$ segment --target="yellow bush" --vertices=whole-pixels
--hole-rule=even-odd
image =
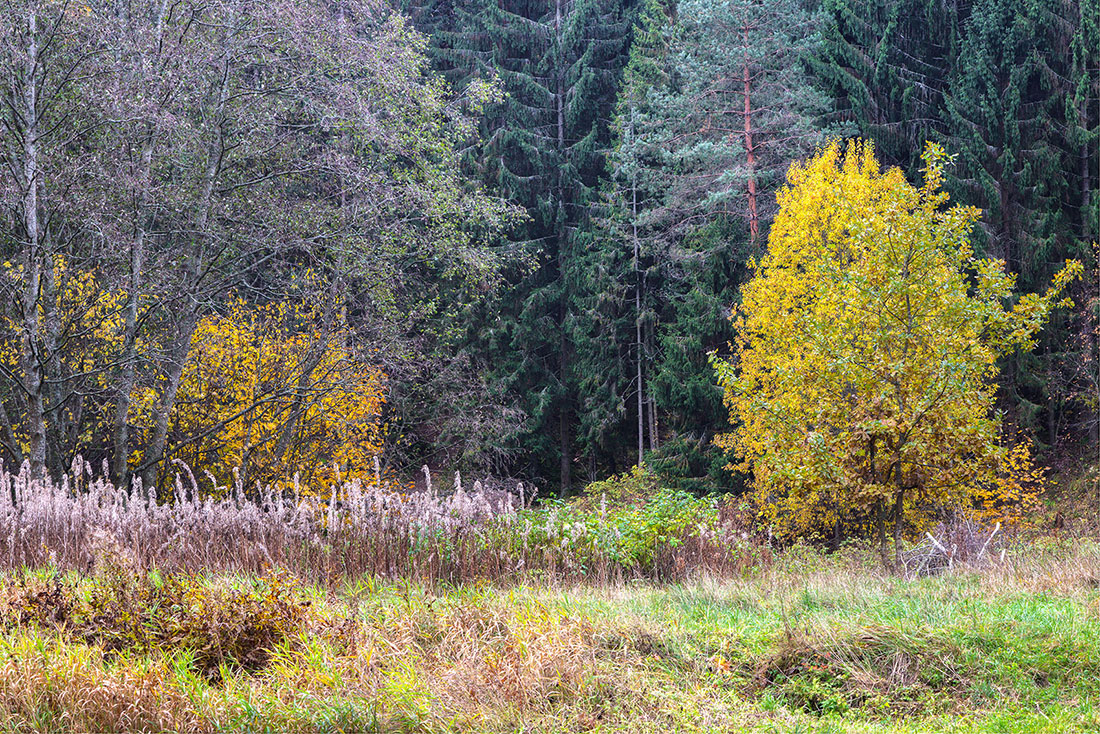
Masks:
[[[979,505],[988,513],[1019,505],[1035,476],[1023,448],[1007,452],[999,442],[1000,422],[992,406],[998,358],[1017,349],[1031,349],[1035,333],[1062,300],[1061,292],[1083,270],[1079,262],[1067,262],[1045,294],[1014,294],[1015,279],[998,260],[976,258],[967,238],[981,212],[971,207],[951,206],[941,187],[948,156],[936,145],[927,146],[924,186],[912,187],[898,168],[882,170],[869,143],[828,146],[805,164],[794,164],[778,197],[780,208],[769,235],[768,250],[743,292],[733,319],[737,334],[733,361],[714,360],[731,418],[731,432],[718,440],[751,470],[763,516],[781,532],[802,537],[825,531],[838,521],[873,522],[885,557],[885,523],[893,524],[897,558],[902,534],[920,530],[940,508]]]
[[[386,376],[348,346],[349,332],[343,328],[324,333],[314,325],[313,315],[303,307],[280,302],[256,307],[236,299],[223,314],[207,316],[199,323],[192,344],[172,419],[174,456],[213,474],[219,482],[228,486],[236,469],[245,483],[287,485],[300,472],[302,491],[321,490],[339,479],[359,478],[366,483],[374,480],[374,457],[380,455],[384,428],[381,421]]]
[[[976,511],[980,518],[989,523],[999,522],[1006,525],[1018,525],[1038,506],[1040,494],[1044,490],[1046,477],[1044,468],[1035,464],[1028,443],[1018,436],[1016,443],[1007,448],[1002,457],[996,476],[990,481],[975,486],[971,490]]]

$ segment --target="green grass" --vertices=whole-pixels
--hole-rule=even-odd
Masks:
[[[296,597],[307,617],[277,642],[262,668],[243,669],[227,656],[217,676],[198,669],[194,651],[167,643],[109,651],[68,623],[13,623],[11,598],[18,598],[16,578],[0,581],[8,600],[0,649],[0,732],[96,730],[474,732],[776,732],[1100,732],[1100,545],[1079,542],[1075,547],[1037,552],[1000,570],[909,581],[878,574],[857,558],[796,550],[753,578],[665,586],[495,588],[485,585],[437,588],[364,579],[333,593],[302,587]],[[252,588],[252,579],[202,579],[204,587]],[[98,580],[68,580],[84,599]]]

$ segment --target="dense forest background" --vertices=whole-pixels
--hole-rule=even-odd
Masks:
[[[1066,258],[1082,258],[1095,271],[1096,253],[1088,246],[1097,233],[1098,99],[1100,95],[1100,6],[1090,0],[1036,2],[920,0],[853,2],[842,0],[525,1],[441,0],[402,7],[430,40],[432,63],[459,89],[474,79],[498,81],[506,96],[481,119],[482,146],[468,151],[464,163],[489,188],[524,206],[530,217],[509,235],[532,259],[471,316],[462,350],[494,384],[505,385],[523,417],[511,435],[503,467],[567,488],[628,467],[644,452],[651,466],[686,487],[730,486],[724,459],[710,444],[728,421],[706,354],[727,348],[729,314],[751,257],[760,255],[787,166],[831,137],[857,134],[874,141],[880,158],[918,180],[925,141],[941,142],[956,158],[947,184],[954,201],[979,206],[985,213],[976,239],[982,253],[1005,259],[1023,291],[1041,290]],[[1096,438],[1096,275],[1079,285],[1076,310],[1063,314],[1043,332],[1038,350],[1004,365],[1003,407],[1016,424],[1052,450]]]
[[[1002,410],[1056,460],[1100,441],[1098,411],[1097,183],[1100,179],[1100,4],[1095,0],[820,0],[406,0],[396,9],[374,2],[177,3],[131,0],[85,6],[22,0],[4,9],[1,206],[5,346],[0,358],[0,445],[5,463],[64,470],[77,455],[106,464],[117,481],[137,473],[157,484],[174,459],[205,469],[223,483],[235,471],[265,483],[298,471],[325,482],[337,475],[407,474],[421,465],[527,479],[564,493],[644,460],[671,484],[692,491],[737,487],[712,439],[729,424],[708,354],[728,350],[730,311],[765,244],[787,167],[833,138],[859,135],[874,142],[879,158],[918,180],[925,142],[940,142],[955,158],[946,183],[954,201],[984,210],[975,241],[981,252],[1005,260],[1021,292],[1042,291],[1066,258],[1081,259],[1090,273],[1073,287],[1074,308],[1061,311],[1040,335],[1038,348],[1003,364]]]

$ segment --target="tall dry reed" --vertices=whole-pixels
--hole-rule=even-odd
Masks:
[[[656,562],[644,568],[619,567],[596,549],[580,549],[571,537],[569,525],[555,526],[556,511],[541,513],[524,508],[533,499],[520,483],[513,491],[487,488],[479,481],[467,492],[457,474],[452,488],[440,493],[428,479],[426,489],[401,494],[382,483],[345,482],[317,496],[298,491],[236,485],[201,492],[189,468],[180,465],[171,502],[158,501],[154,491],[137,480],[129,487],[118,487],[79,458],[59,481],[32,473],[26,464],[15,474],[0,466],[0,569],[55,567],[61,570],[91,571],[99,557],[119,558],[135,569],[152,569],[257,573],[280,567],[314,582],[331,583],[359,575],[427,581],[589,579],[598,583],[631,577],[680,578],[699,572],[721,574],[739,571],[746,559],[723,534],[689,532],[658,549]]]
[[[507,523],[520,507],[519,492],[485,491],[478,482],[471,493],[463,490],[459,481],[452,493],[425,491],[404,494],[354,480],[332,488],[322,497],[258,487],[247,490],[240,483],[203,493],[187,467],[177,476],[173,502],[158,502],[154,491],[136,479],[130,487],[117,487],[79,458],[58,482],[44,475],[33,475],[26,464],[16,474],[0,466],[0,568],[56,566],[61,569],[90,569],[102,553],[120,554],[136,567],[243,572],[258,572],[267,567],[282,567],[314,577],[361,574],[421,577],[434,579],[473,576],[477,570],[491,577],[504,574],[520,560],[505,558],[479,547],[479,531],[491,524]]]

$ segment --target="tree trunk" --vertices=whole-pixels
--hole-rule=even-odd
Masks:
[[[143,483],[148,487],[154,487],[158,479],[158,465],[164,459],[169,425],[177,397],[192,338],[198,321],[196,313],[189,313],[181,324],[171,352],[166,385],[158,407],[154,432],[149,445],[146,461],[143,465]]]
[[[885,517],[886,513],[884,501],[880,499],[876,504],[875,510],[876,524],[876,531],[881,562],[884,568],[890,568],[889,558],[887,552],[887,546],[885,524],[886,524]]]
[[[225,138],[226,106],[229,96],[229,78],[232,55],[230,44],[231,29],[227,29],[223,50],[223,61],[219,76],[219,95],[212,116],[214,134],[207,152],[207,162],[197,209],[194,238],[186,257],[184,269],[184,291],[188,307],[182,318],[171,353],[167,383],[158,408],[157,421],[147,454],[148,458],[143,466],[144,474],[143,480],[146,486],[155,486],[157,482],[157,467],[164,460],[169,420],[175,405],[191,342],[200,318],[197,291],[200,285],[202,267],[201,262],[206,243],[210,238],[210,224],[215,186],[221,171],[225,152]]]
[[[3,436],[4,446],[11,456],[12,460],[11,468],[17,467],[21,465],[24,458],[18,444],[10,418],[6,408],[0,399],[0,428],[3,432]]]
[[[897,572],[901,567],[901,534],[904,518],[904,500],[905,490],[900,451],[896,457],[896,463],[894,468],[895,480],[894,526],[893,531],[894,548],[893,571]]]
[[[633,261],[635,281],[635,333],[637,400],[637,426],[638,466],[644,466],[644,436],[645,432],[643,366],[642,323],[642,280],[640,268],[640,248],[637,224],[637,186],[636,173],[633,173],[631,182],[632,214]],[[631,105],[630,133],[633,138],[635,109]]]
[[[301,416],[307,408],[305,396],[311,385],[313,373],[321,361],[321,356],[319,352],[316,357],[309,360],[303,368],[298,378],[293,402],[287,420],[280,429],[274,452],[275,460],[281,463],[291,445]]]
[[[41,330],[38,311],[43,263],[43,255],[41,251],[38,190],[40,174],[38,167],[38,105],[37,73],[39,64],[36,9],[31,5],[28,16],[27,43],[23,69],[22,130],[23,145],[22,209],[25,238],[22,305],[23,329],[21,351],[21,363],[27,411],[27,428],[29,443],[29,459],[32,471],[41,473],[46,467],[46,432],[43,361],[41,353]]]
[[[660,448],[659,435],[659,428],[657,412],[657,406],[655,397],[651,392],[648,397],[649,411],[649,419],[650,451],[656,451]],[[651,324],[645,340],[650,349],[648,353],[653,354],[653,324]]]
[[[1091,230],[1091,188],[1089,159],[1090,151],[1095,151],[1095,146],[1082,144],[1079,151],[1081,188],[1082,237],[1086,242],[1091,241],[1093,234]],[[1083,130],[1087,130],[1088,121],[1087,116],[1086,105],[1083,101],[1078,111],[1079,125]]]
[[[746,21],[746,25],[742,27],[744,57],[743,68],[743,93],[744,101],[743,110],[744,138],[748,176],[748,200],[750,239],[750,247],[755,250],[759,235],[759,223],[757,209],[757,194],[754,170],[755,166],[755,155],[752,136],[751,81],[751,73],[748,52],[748,34],[749,28]]]
[[[652,394],[648,398],[649,406],[650,440],[650,447],[651,451],[655,451],[659,449],[660,445],[659,438],[659,426],[658,422],[656,401]]]
[[[568,497],[571,491],[571,464],[572,460],[570,434],[570,423],[567,407],[563,404],[560,417],[560,448],[561,452],[560,465],[560,496],[564,498]]]
[[[121,352],[121,370],[116,401],[112,441],[112,473],[118,486],[126,486],[129,479],[129,413],[136,381],[137,339],[137,323],[140,293],[143,283],[145,252],[149,214],[149,184],[151,177],[153,151],[157,130],[153,123],[146,122],[137,179],[141,188],[134,216],[134,232],[130,247],[130,266],[129,291],[123,328],[123,342]],[[160,0],[156,22],[156,49],[153,68],[159,68],[164,36],[164,26],[169,0]]]
[[[1051,396],[1048,398],[1047,415],[1047,423],[1048,443],[1053,448],[1057,447],[1058,439],[1058,416],[1060,403],[1060,399],[1056,396]],[[1053,385],[1052,381],[1048,386]],[[1050,372],[1055,371],[1051,368]]]
[[[568,389],[568,340],[566,335],[567,295],[563,288],[559,306],[560,343],[559,378],[562,388],[562,396],[559,410],[560,428],[560,493],[562,497],[567,497],[571,489],[571,465],[572,461],[571,420]],[[560,161],[557,172],[557,184],[558,228],[557,236],[558,258],[558,277],[565,281],[565,253],[568,234],[565,225],[566,218],[564,196],[563,165],[566,154],[564,125],[565,119],[564,107],[565,89],[563,68],[557,68],[556,73],[555,103],[556,115],[557,149]],[[555,0],[555,44],[560,48],[562,43],[563,0]]]
[[[645,400],[642,363],[642,336],[640,298],[640,284],[636,289],[635,303],[636,307],[636,353],[637,409],[637,437],[638,457],[637,464],[640,466],[644,465],[645,437]]]
[[[61,339],[61,327],[57,304],[59,286],[52,256],[44,261],[39,298],[42,314],[40,360],[43,365],[43,397],[45,414],[52,417],[46,433],[46,468],[53,473],[64,467],[65,440],[72,435],[78,435],[79,427],[74,432],[70,416],[66,417],[63,404],[65,397],[59,346]],[[48,229],[41,233],[45,244],[43,250],[51,256],[54,250]]]
[[[121,360],[122,368],[117,389],[112,444],[112,473],[118,486],[126,486],[128,482],[129,442],[129,413],[136,380],[136,343],[138,307],[144,261],[144,222],[139,225],[131,246],[130,261],[130,290],[125,314]]]

